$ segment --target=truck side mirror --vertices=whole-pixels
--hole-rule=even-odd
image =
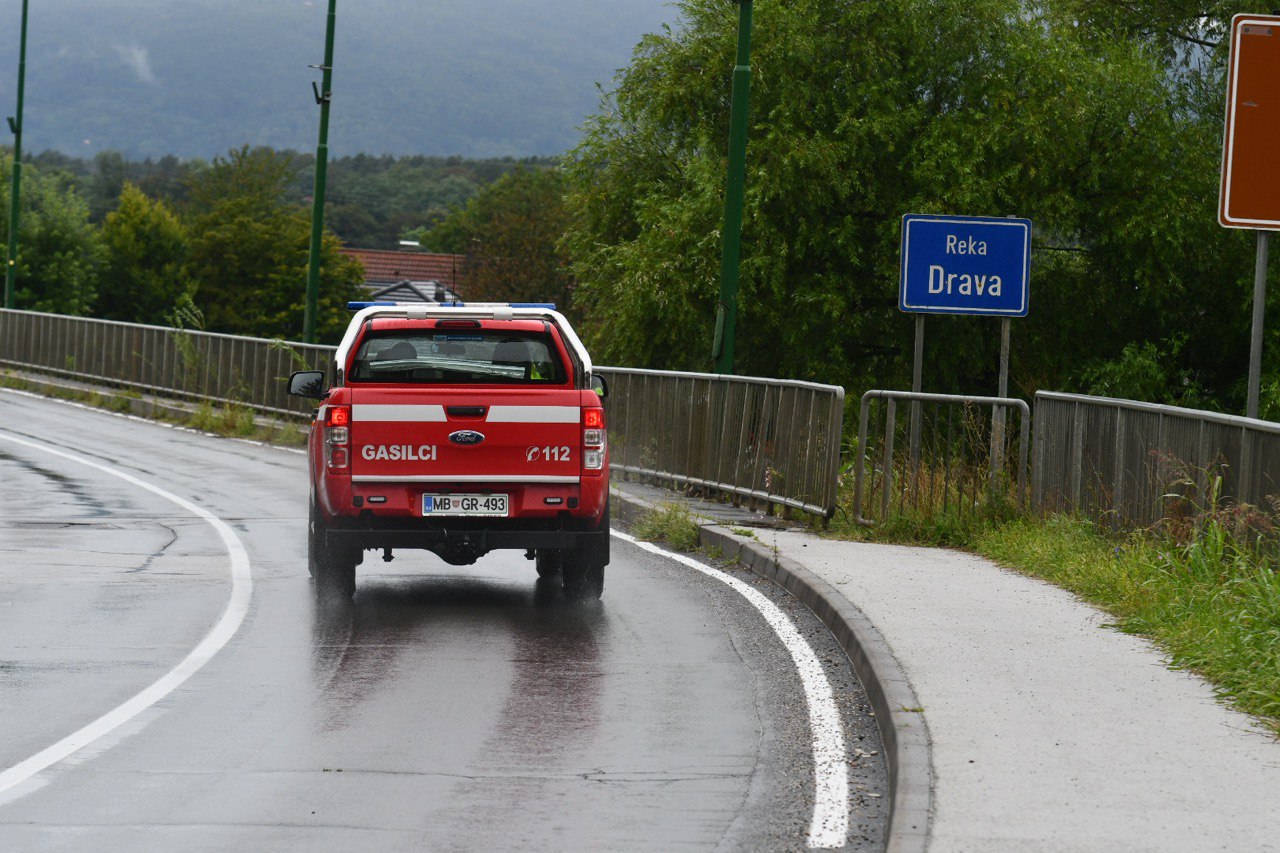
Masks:
[[[323,399],[326,393],[325,385],[325,375],[323,371],[299,371],[291,374],[289,381],[288,393],[296,396],[318,400]]]
[[[590,382],[591,388],[602,400],[608,396],[608,387],[603,377],[597,374],[592,374]]]

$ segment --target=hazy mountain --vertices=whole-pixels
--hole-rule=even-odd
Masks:
[[[169,154],[209,157],[245,143],[314,150],[319,114],[310,89],[323,55],[328,0],[31,0],[29,24],[24,148],[30,152],[53,148],[84,157],[112,148],[134,157]],[[332,154],[456,154],[473,157],[556,154],[573,145],[581,122],[598,104],[597,86],[626,64],[640,36],[676,19],[677,10],[663,0],[338,0],[330,140]],[[4,3],[0,28],[0,117],[15,110],[20,3]]]

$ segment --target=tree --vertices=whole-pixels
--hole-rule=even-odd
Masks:
[[[1196,48],[1215,51],[1223,47],[1231,17],[1236,13],[1247,12],[1256,7],[1231,0],[1114,0],[1060,0],[1056,5],[1062,15],[1087,27],[1144,41],[1161,49],[1171,61],[1183,60],[1196,53]]]
[[[269,149],[245,147],[218,158],[192,181],[188,214],[192,239],[192,271],[197,284],[195,300],[211,330],[268,337],[299,337],[302,329],[310,236],[310,216],[306,209],[284,201],[291,177],[290,162]],[[335,342],[347,325],[346,301],[358,298],[363,275],[357,262],[340,254],[338,238],[327,232],[322,245],[320,294],[316,325],[318,338]]]
[[[165,324],[170,313],[183,295],[191,295],[196,287],[189,273],[190,245],[186,230],[178,218],[162,202],[151,200],[133,184],[127,182],[121,191],[117,209],[107,215],[101,229],[101,237],[104,250],[103,283],[98,295],[96,315],[109,319],[154,324]]]
[[[15,308],[76,315],[88,315],[94,303],[102,248],[90,223],[88,206],[70,185],[70,177],[60,172],[44,172],[24,163],[22,176]],[[4,177],[0,190],[0,234],[5,234],[6,246],[9,227],[11,156],[0,151],[0,174]]]
[[[757,8],[738,346],[739,371],[835,382],[858,388],[904,385],[910,374],[912,322],[896,310],[900,219],[907,212],[1027,216],[1035,222],[1030,318],[1014,326],[1014,384],[1024,392],[1078,384],[1085,366],[1121,355],[1133,340],[1166,341],[1183,328],[1198,330],[1177,355],[1211,389],[1222,394],[1247,323],[1240,322],[1249,253],[1214,218],[1220,127],[1205,123],[1202,93],[1184,86],[1150,38],[1077,23],[1061,6],[1006,0],[796,0],[764,3]],[[708,369],[718,284],[721,212],[736,8],[717,0],[684,0],[681,27],[645,39],[568,161],[570,225],[565,239],[587,319],[583,329],[603,362],[651,367]],[[926,383],[930,390],[993,391],[998,337],[994,323],[970,318],[940,318],[929,323]]]
[[[426,244],[434,250],[469,255],[465,276],[458,286],[467,299],[497,301],[550,301],[569,310],[574,285],[563,254],[556,245],[566,227],[563,177],[558,170],[520,168],[484,188],[462,208],[453,212],[425,236]]]

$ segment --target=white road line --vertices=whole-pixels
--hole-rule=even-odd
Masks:
[[[843,847],[848,835],[848,782],[843,731],[832,688],[816,655],[786,615],[762,594],[736,578],[693,559],[640,540],[614,529],[611,534],[648,551],[670,558],[732,587],[756,607],[789,651],[801,677],[810,716],[815,766],[815,807],[806,843],[813,848]],[[118,727],[172,692],[213,657],[234,635],[247,611],[252,581],[248,557],[236,534],[223,522],[196,505],[115,469],[39,444],[0,434],[0,439],[22,444],[104,471],[171,500],[209,523],[220,535],[231,554],[233,587],[231,598],[221,620],[204,640],[171,672],[132,699],[72,735],[0,774],[0,793],[4,793]],[[53,400],[105,414],[153,423],[157,421],[102,410],[67,401]],[[0,389],[24,396],[52,399],[28,392]],[[292,448],[276,448],[296,453],[306,453]],[[206,433],[179,427],[183,431]]]
[[[243,544],[230,526],[204,509],[191,502],[117,469],[35,442],[0,433],[0,440],[20,445],[66,459],[111,475],[166,499],[205,521],[217,532],[229,554],[232,588],[229,601],[220,619],[199,644],[167,674],[119,706],[51,746],[0,773],[0,794],[7,792],[43,771],[110,733],[169,695],[213,658],[236,633],[248,610],[252,588],[251,564]]]
[[[815,653],[781,609],[760,592],[737,578],[684,555],[669,551],[614,529],[612,535],[643,549],[679,562],[726,584],[745,597],[762,615],[791,655],[800,676],[808,705],[813,744],[816,789],[813,815],[807,839],[810,848],[835,848],[844,846],[848,833],[848,780],[843,729],[831,686]]]

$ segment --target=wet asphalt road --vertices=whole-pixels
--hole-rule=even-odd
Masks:
[[[468,568],[448,567],[427,553],[405,552],[389,565],[366,553],[353,605],[317,608],[305,567],[305,457],[283,450],[212,438],[22,395],[0,392],[0,433],[48,444],[127,472],[206,508],[235,528],[252,561],[253,592],[247,617],[229,644],[185,684],[129,723],[0,797],[0,850],[433,849],[801,849],[813,808],[813,765],[806,706],[791,660],[755,610],[724,584],[615,540],[603,601],[569,602],[516,552],[499,552]],[[230,586],[227,549],[210,526],[169,501],[100,471],[18,444],[0,440],[0,771],[10,768],[112,709],[166,673],[204,637],[226,608]],[[881,746],[860,687],[827,631],[790,598],[764,583],[757,584],[787,610],[826,664],[840,702],[851,751],[850,848],[881,849],[887,802]]]

